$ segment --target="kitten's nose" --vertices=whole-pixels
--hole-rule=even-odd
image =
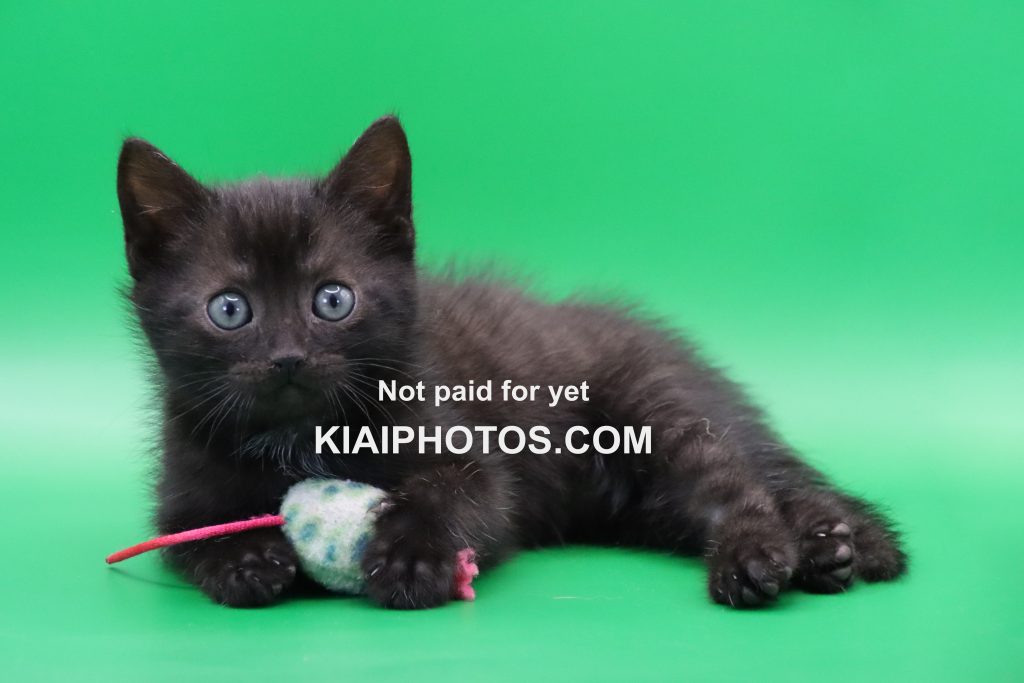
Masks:
[[[289,376],[293,376],[296,372],[304,363],[304,358],[300,356],[292,355],[275,358],[272,362],[274,368],[279,371],[284,373]]]

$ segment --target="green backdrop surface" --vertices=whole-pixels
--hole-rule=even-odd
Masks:
[[[0,518],[4,519],[0,590],[0,679],[51,680],[418,680],[1021,680],[1024,676],[1024,550],[1020,503],[1024,481],[1024,51],[1024,5],[1016,2],[700,2],[681,3],[197,3],[0,3]],[[612,549],[573,548],[527,553],[479,580],[477,601],[420,613],[391,613],[354,599],[300,599],[263,611],[234,611],[212,605],[148,556],[110,570],[103,555],[148,534],[151,423],[147,421],[144,369],[115,289],[125,281],[113,167],[123,135],[146,136],[203,179],[324,172],[371,119],[390,111],[403,117],[414,149],[416,210],[422,257],[429,264],[490,258],[533,276],[549,297],[572,292],[633,297],[687,330],[767,407],[785,435],[840,483],[886,504],[904,527],[914,566],[908,579],[825,598],[790,593],[768,612],[731,612],[708,602],[699,561]]]

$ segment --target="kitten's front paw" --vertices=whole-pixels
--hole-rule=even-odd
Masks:
[[[298,560],[292,548],[283,538],[270,540],[240,539],[207,551],[194,570],[195,580],[203,591],[215,602],[232,607],[257,607],[272,603],[292,584],[297,573]]]
[[[455,577],[457,549],[454,540],[448,532],[396,506],[382,515],[377,522],[375,535],[367,547],[362,561],[367,593],[373,600],[386,607],[397,609],[422,609],[441,605],[452,599]]]
[[[718,546],[708,558],[710,595],[716,602],[738,608],[755,608],[774,602],[780,593],[787,585],[793,574],[796,554],[790,543],[780,542],[772,544],[749,538]]]

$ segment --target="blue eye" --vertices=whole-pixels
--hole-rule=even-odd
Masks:
[[[233,330],[241,327],[249,322],[252,318],[252,311],[245,297],[237,292],[225,292],[213,297],[209,302],[207,306],[208,315],[212,322],[218,327],[225,330]]]
[[[348,316],[354,308],[355,298],[354,292],[348,287],[334,282],[323,286],[315,294],[313,304],[313,312],[320,318],[330,321],[338,321]]]

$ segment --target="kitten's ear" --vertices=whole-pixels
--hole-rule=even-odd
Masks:
[[[122,215],[129,272],[137,280],[165,254],[167,249],[184,230],[190,220],[200,213],[210,198],[209,191],[172,160],[151,144],[138,138],[129,138],[123,144],[118,163],[117,191]]]
[[[324,181],[323,189],[332,201],[353,203],[365,211],[382,226],[381,243],[389,251],[411,256],[414,244],[414,233],[412,221],[412,179],[411,158],[404,130],[396,117],[386,116],[375,121],[360,137]]]

